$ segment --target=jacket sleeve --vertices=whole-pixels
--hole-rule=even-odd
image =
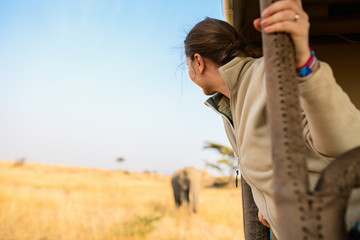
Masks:
[[[324,62],[320,62],[320,68],[309,78],[305,81],[299,84],[300,96],[300,103],[304,113],[304,118],[303,122],[304,130],[304,136],[308,145],[312,150],[321,155],[330,159],[334,158],[343,153],[357,146],[360,146],[360,111],[356,108],[347,95],[336,82],[331,69],[329,65]]]

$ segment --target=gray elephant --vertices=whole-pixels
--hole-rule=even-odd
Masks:
[[[200,191],[201,187],[207,186],[211,186],[213,183],[213,178],[207,171],[203,170],[197,170],[193,167],[188,167],[183,169],[182,169],[175,172],[172,177],[171,182],[173,190],[175,203],[177,207],[180,207],[184,201],[187,205],[188,209],[192,206],[193,211],[195,214],[198,210],[200,198]]]

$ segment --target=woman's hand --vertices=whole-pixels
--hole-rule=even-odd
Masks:
[[[301,0],[281,0],[274,3],[265,9],[262,13],[261,18],[254,20],[254,25],[257,30],[261,31],[261,27],[267,33],[282,32],[286,32],[291,36],[295,46],[296,67],[300,67],[307,63],[311,56],[311,53],[309,49],[309,29],[310,25],[308,16],[302,7]]]
[[[265,226],[269,228],[270,228],[270,225],[269,224],[260,211],[258,211],[258,218],[261,223]]]

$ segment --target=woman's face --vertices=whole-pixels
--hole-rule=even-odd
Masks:
[[[191,80],[197,85],[202,88],[205,95],[211,95],[215,93],[216,93],[210,83],[211,83],[210,79],[208,79],[203,75],[205,74],[201,74],[199,69],[197,68],[195,60],[191,60],[191,58],[187,56],[188,73]]]
[[[230,99],[230,94],[225,81],[219,72],[219,65],[206,58],[202,57],[200,54],[196,53],[193,60],[189,57],[187,57],[188,73],[191,80],[197,85],[202,88],[205,95],[212,95],[219,92],[226,96]]]

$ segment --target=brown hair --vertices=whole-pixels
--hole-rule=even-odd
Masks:
[[[197,24],[190,30],[184,42],[185,46],[185,51],[186,57],[190,57],[193,61],[194,57],[194,54],[197,53],[209,59],[218,65],[221,66],[227,63],[236,57],[260,57],[262,52],[257,49],[248,41],[244,37],[240,36],[237,32],[231,25],[224,21],[207,17],[207,18]]]

